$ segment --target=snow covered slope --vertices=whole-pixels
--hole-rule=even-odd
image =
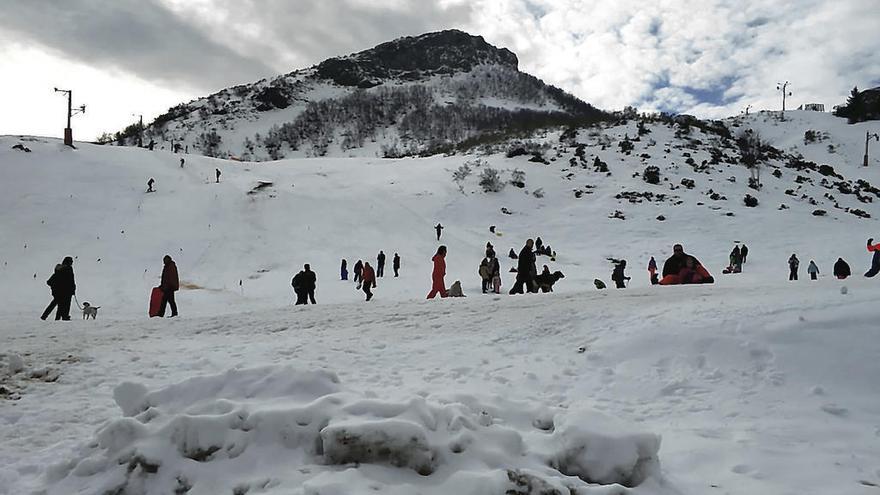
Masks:
[[[543,485],[568,493],[873,493],[880,482],[877,443],[880,414],[878,399],[877,281],[860,277],[870,260],[863,244],[878,233],[880,161],[861,168],[863,137],[871,122],[850,126],[826,114],[789,111],[783,123],[770,113],[727,121],[729,130],[754,129],[782,153],[763,166],[761,190],[750,189],[736,150],[719,134],[655,121],[626,154],[619,144],[638,135],[637,122],[570,133],[551,132],[509,147],[527,154],[395,159],[322,158],[249,163],[139,149],[85,145],[74,151],[54,140],[0,136],[0,337],[3,343],[0,379],[0,492],[94,493],[126,486],[124,493],[162,493],[189,486],[192,493],[441,493],[538,493]],[[558,253],[555,263],[541,256],[537,262],[566,273],[551,295],[481,296],[476,271],[488,240],[501,256],[505,290],[513,279],[505,252],[538,235]],[[43,323],[36,318],[49,298],[45,280],[63,256],[76,256],[77,296],[102,308],[95,322]],[[661,264],[676,241],[701,260],[717,278],[711,287],[650,287],[643,267],[651,255]],[[401,278],[380,278],[374,301],[366,305],[352,283],[338,280],[339,259],[374,261],[379,249],[402,256]],[[158,280],[163,254],[174,256],[182,278],[178,320],[147,320],[145,299]],[[446,226],[441,242],[449,247],[447,283],[460,279],[469,298],[426,302],[437,221]],[[291,308],[290,278],[306,262],[318,273],[318,306]],[[629,260],[632,279],[626,291],[592,289],[593,278],[609,279],[610,258]],[[524,188],[508,184],[500,193],[482,193],[477,176],[491,166],[509,181],[515,168],[525,172]],[[734,241],[744,241],[752,250],[743,274],[721,275]],[[829,277],[836,257],[846,258],[857,276],[843,283]],[[788,283],[786,259],[794,251],[802,260],[801,282]],[[598,484],[597,471],[621,473],[632,489]],[[309,412],[327,434],[287,422]],[[820,281],[810,282],[802,271],[811,258],[822,270]],[[428,463],[400,464],[399,452],[419,453]],[[451,176],[467,161],[474,172],[457,184]],[[362,449],[335,448],[349,432]],[[659,184],[642,180],[648,166],[657,166]],[[608,454],[593,456],[587,445],[603,441]],[[155,177],[157,193],[144,193],[149,177]],[[622,421],[611,428],[596,410]],[[759,199],[756,208],[743,205],[746,193]],[[388,456],[370,457],[371,448],[387,448]],[[640,458],[650,469],[632,478]],[[612,175],[594,170],[596,156]],[[808,129],[820,136],[804,145]],[[10,149],[21,142],[31,153]]]

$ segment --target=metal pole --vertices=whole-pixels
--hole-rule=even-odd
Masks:
[[[865,156],[864,154],[863,166],[867,167],[869,160],[869,141],[871,137],[873,137],[880,142],[880,134],[876,133],[872,134],[868,131],[866,131]]]
[[[68,94],[68,110],[67,127],[68,129],[72,129],[71,125],[72,109],[72,90],[71,90],[67,92]]]

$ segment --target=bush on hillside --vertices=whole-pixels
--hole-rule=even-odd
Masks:
[[[487,193],[491,192],[496,193],[504,189],[505,185],[498,170],[488,167],[483,169],[479,178],[479,184],[483,189],[483,191]]]

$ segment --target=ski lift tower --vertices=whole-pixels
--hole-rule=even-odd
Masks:
[[[85,113],[86,105],[82,105],[74,109],[72,106],[72,90],[66,90],[55,87],[53,91],[57,92],[66,93],[68,98],[67,121],[67,126],[64,130],[64,144],[73,147],[73,141],[71,121],[72,116],[79,113]]]

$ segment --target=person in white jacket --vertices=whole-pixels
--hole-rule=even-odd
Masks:
[[[817,266],[813,260],[811,260],[808,267],[807,271],[810,276],[811,280],[817,280],[817,278],[819,274],[819,270]]]

